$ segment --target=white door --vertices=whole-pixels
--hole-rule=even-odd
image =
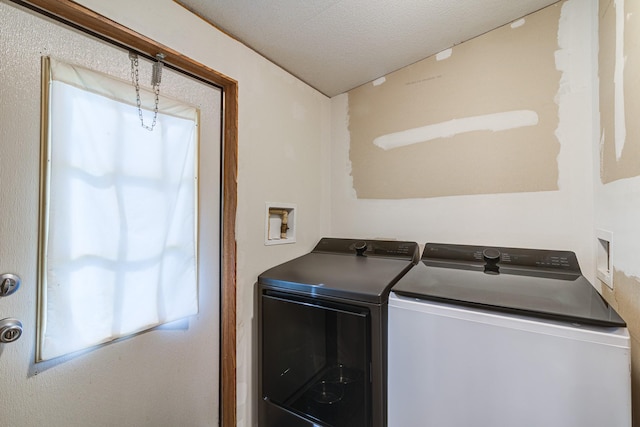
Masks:
[[[76,354],[35,364],[37,296],[40,153],[40,60],[46,55],[128,80],[130,71],[128,53],[14,5],[0,2],[0,175],[0,273],[14,273],[21,277],[22,285],[15,294],[0,298],[0,319],[15,318],[22,322],[24,332],[17,341],[0,345],[0,426],[218,426],[219,386],[219,308],[220,116],[221,94],[219,90],[165,69],[161,89],[164,94],[196,106],[201,109],[199,228],[199,314],[183,322]],[[141,82],[148,87],[144,73],[150,73],[148,64],[141,63]]]

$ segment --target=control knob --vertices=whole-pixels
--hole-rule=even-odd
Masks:
[[[363,241],[360,241],[356,243],[354,247],[358,256],[365,256],[364,254],[368,247],[367,242]]]
[[[499,266],[496,264],[501,260],[501,255],[500,251],[494,248],[487,248],[482,251],[484,262],[485,260],[484,272],[488,274],[499,274]]]

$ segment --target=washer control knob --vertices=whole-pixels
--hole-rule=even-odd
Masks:
[[[501,255],[500,251],[494,248],[487,248],[482,251],[483,258],[486,263],[484,267],[484,272],[488,274],[499,274],[499,266],[496,264],[501,260]]]
[[[496,263],[501,260],[500,259],[501,255],[500,251],[494,248],[487,248],[483,250],[483,257],[485,261],[491,263],[491,262]]]
[[[357,241],[354,247],[358,256],[364,256],[364,252],[367,250],[368,246],[366,242],[364,241],[359,241],[358,243]]]
[[[16,341],[22,334],[23,329],[22,324],[19,320],[11,318],[7,318],[0,320],[0,343],[10,343]]]

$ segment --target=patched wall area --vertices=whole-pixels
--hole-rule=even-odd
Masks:
[[[601,131],[600,135],[601,165],[600,173],[603,184],[640,175],[640,123],[638,119],[640,111],[640,70],[640,56],[637,52],[640,38],[640,1],[627,1],[601,0],[599,11],[599,66]]]
[[[597,1],[567,0],[552,5],[536,13],[453,48],[450,57],[446,51],[350,92],[331,98],[331,232],[333,236],[364,238],[386,238],[416,241],[420,243],[433,242],[573,250],[577,255],[582,269],[591,281],[595,273],[593,209],[595,151],[598,131],[593,124],[597,108]],[[396,113],[404,102],[400,94],[389,91],[388,105],[381,105],[371,89],[392,87],[395,77],[426,66],[442,66],[479,41],[479,49],[484,50],[482,41],[490,39],[502,44],[521,43],[513,37],[519,30],[530,31],[529,40],[543,40],[548,49],[528,61],[531,68],[547,60],[547,76],[526,71],[527,78],[514,73],[515,61],[505,58],[481,66],[468,59],[469,69],[456,68],[458,80],[477,91],[477,96],[468,95],[456,100],[461,113],[440,99],[412,98],[407,114]],[[361,132],[379,128],[378,134],[369,134],[368,150],[373,151],[373,139],[379,136],[458,118],[512,111],[532,110],[538,115],[539,125],[495,131],[476,130],[449,138],[436,139],[382,152],[385,156],[399,150],[427,147],[426,153],[402,155],[394,164],[388,156],[383,163],[375,163],[372,156],[357,154],[353,94],[364,97],[360,101],[361,114],[372,116],[370,121],[358,118]],[[511,139],[514,144],[538,144],[531,149],[513,150],[511,158],[502,152],[488,152],[483,143],[501,133],[525,136]],[[482,143],[449,151],[450,157],[441,156],[428,148],[433,144],[463,144],[470,135]],[[471,170],[488,159],[496,160],[494,170],[485,170],[489,178],[477,177]],[[414,113],[427,108],[440,118],[417,123]],[[531,177],[517,168],[530,168],[536,158],[541,159]],[[527,137],[540,128],[545,128],[546,137]],[[374,182],[364,184],[377,198],[364,194],[362,179]],[[496,86],[495,91],[480,91],[487,81]],[[401,93],[411,97],[417,84],[413,84]],[[449,107],[448,119],[436,107],[441,105]],[[389,118],[372,114],[379,110],[394,114]],[[485,55],[469,49],[468,54],[479,59]],[[517,113],[512,116],[526,121],[528,115]],[[454,190],[449,180],[460,177]],[[479,126],[475,121],[468,121],[467,126]],[[470,169],[460,166],[465,158]],[[541,108],[533,106],[534,97]],[[523,179],[532,190],[527,192]],[[510,182],[515,175],[517,186]],[[469,109],[466,105],[476,106],[476,110]],[[498,124],[512,123],[498,120]]]
[[[561,7],[559,3],[360,87],[348,92],[348,122],[353,183],[358,199],[403,199],[445,196],[546,191],[558,189],[558,156],[560,144],[555,134],[558,124],[558,104],[554,101],[560,85],[561,72],[556,68],[555,53],[558,48],[558,30]]]

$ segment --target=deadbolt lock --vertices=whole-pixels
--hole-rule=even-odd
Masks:
[[[6,273],[1,275],[0,276],[0,297],[8,296],[16,292],[20,286],[21,282],[20,277],[14,274]]]
[[[16,341],[22,334],[23,329],[22,324],[19,320],[11,318],[7,318],[0,320],[0,343],[10,343]]]

